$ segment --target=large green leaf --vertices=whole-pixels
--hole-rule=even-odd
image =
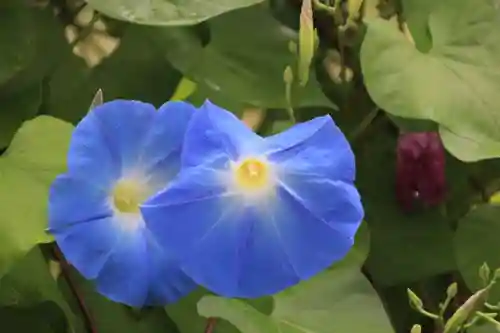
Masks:
[[[2,50],[0,53],[0,85],[11,79],[29,65],[34,59],[36,52],[36,46],[33,41],[36,37],[37,29],[32,19],[31,12],[25,8],[20,6],[7,7],[0,10],[0,45],[2,45]]]
[[[41,85],[37,83],[37,84],[10,94],[2,94],[0,90],[0,149],[4,148],[8,146],[13,136],[24,121],[29,119],[36,115],[42,102],[42,96]]]
[[[23,258],[14,264],[10,272],[0,279],[0,306],[19,306],[26,307],[33,306],[45,301],[52,301],[63,310],[70,325],[71,332],[82,332],[81,323],[74,314],[59,290],[55,279],[50,273],[49,267],[45,261],[43,256],[39,248],[35,247]]]
[[[210,293],[200,288],[177,302],[177,303],[166,306],[166,311],[169,317],[175,322],[180,333],[200,332],[204,332],[207,322],[207,318],[201,317],[197,312],[197,304],[200,299]],[[224,321],[217,323],[217,333],[240,333],[232,325]]]
[[[273,17],[267,5],[258,5],[230,12],[210,20],[211,36],[210,42],[205,48],[191,28],[149,28],[152,37],[164,51],[166,56],[173,65],[198,84],[198,95],[202,92],[215,103],[224,106],[230,100],[229,107],[235,102],[266,108],[283,108],[287,106],[283,76],[286,65],[294,66],[297,58],[290,52],[289,45],[290,40],[297,40],[298,33],[283,25]],[[315,76],[311,75],[309,82],[304,88],[294,87],[294,106],[324,106],[335,107],[323,93]]]
[[[49,187],[55,176],[64,171],[66,164],[66,154],[73,126],[55,118],[47,116],[40,116],[32,120],[25,122],[16,134],[8,149],[0,159],[0,214],[0,277],[5,273],[14,260],[20,258],[38,243],[52,240],[45,231],[47,222],[46,218]]]
[[[53,302],[49,301],[45,301],[28,307],[7,306],[9,307],[0,307],[0,320],[2,332],[9,333],[68,333],[68,326],[63,313],[59,307]]]
[[[481,265],[486,262],[492,270],[500,268],[500,243],[499,239],[500,231],[500,205],[481,205],[471,210],[459,223],[454,242],[456,259],[459,270],[465,281],[472,290],[478,290],[483,287],[478,273]],[[492,303],[500,301],[500,286],[497,285],[492,288]]]
[[[440,4],[444,0],[402,0],[402,4],[405,18],[417,48],[423,52],[427,52],[432,46],[432,37],[429,28],[429,17],[433,9]]]
[[[422,53],[399,32],[394,23],[380,19],[373,19],[368,22],[368,30],[361,49],[361,60],[364,78],[369,92],[374,101],[386,111],[399,116],[434,120],[441,125],[440,131],[445,145],[450,152],[462,160],[469,161],[496,157],[500,156],[500,97],[498,93],[500,87],[500,23],[498,11],[494,2],[489,0],[480,0],[473,2],[465,0],[444,0],[435,6],[429,1],[419,5],[422,12],[425,6],[430,4],[429,28],[432,39],[432,47],[428,53]]]
[[[197,310],[197,303],[204,297],[212,294],[203,288],[199,288],[176,303],[166,306],[167,315],[176,323],[180,333],[203,332],[207,324],[207,318],[200,316]],[[272,310],[273,304],[272,298],[267,297],[256,299],[243,301],[249,306],[251,306],[260,312],[268,315]],[[216,324],[216,333],[239,333],[239,330],[235,328],[232,324],[225,320],[218,320]]]
[[[57,21],[56,17],[49,8],[43,9],[24,6],[20,2],[14,6],[0,10],[0,43],[1,47],[0,58],[0,149],[6,148],[14,134],[22,123],[36,115],[42,101],[42,79],[57,61],[60,51],[61,39],[64,43],[63,28]]]
[[[14,93],[27,87],[41,83],[42,79],[59,63],[69,47],[64,36],[64,27],[56,16],[51,7],[40,7],[27,4],[18,1],[14,6],[0,10],[0,45],[2,45],[2,51],[0,55],[0,85],[3,94]],[[6,78],[9,82],[4,82]]]
[[[274,296],[274,311],[269,315],[260,312],[250,305],[238,299],[230,299],[213,296],[205,296],[198,304],[198,309],[201,315],[208,317],[220,317],[232,322],[243,333],[328,333],[333,332],[344,333],[358,332],[389,333],[393,330],[377,294],[369,282],[360,271],[360,264],[359,259],[364,255],[356,254],[359,249],[353,248],[350,255],[340,264],[316,276]]]
[[[187,0],[151,0],[147,1],[125,0],[88,0],[88,3],[97,10],[107,15],[116,19],[147,25],[175,26],[186,25],[193,25],[232,10],[253,5],[265,1],[263,0],[213,0],[209,1]]]

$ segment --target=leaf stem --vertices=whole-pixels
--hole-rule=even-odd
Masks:
[[[351,142],[355,141],[370,125],[378,115],[380,110],[379,107],[376,107],[372,110],[371,110],[369,114],[364,117],[360,123],[350,134],[348,138]]]
[[[61,274],[64,278],[71,291],[77,302],[81,312],[84,318],[84,323],[86,330],[90,333],[98,333],[95,323],[88,308],[85,303],[84,299],[74,280],[71,276],[71,267],[65,258],[57,244],[54,244],[53,251],[55,258],[59,261],[61,268]]]
[[[214,333],[214,330],[217,323],[217,318],[211,317],[207,319],[206,327],[205,328],[204,333]]]

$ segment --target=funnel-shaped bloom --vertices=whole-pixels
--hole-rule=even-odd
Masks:
[[[418,132],[401,134],[398,140],[397,151],[396,182],[396,187],[397,199],[404,210],[410,211],[420,204],[429,207],[441,204],[445,199],[446,191],[445,162],[445,155],[444,148],[437,132]]]
[[[134,306],[165,304],[176,300],[193,289],[195,285],[180,269],[173,259],[166,255],[155,236],[145,225],[139,207],[142,202],[165,186],[179,171],[182,142],[187,125],[195,109],[191,105],[181,102],[168,102],[157,111],[152,105],[134,101],[116,100],[96,107],[78,124],[73,133],[68,155],[68,173],[58,177],[51,187],[49,205],[49,228],[66,258],[86,278],[95,280],[98,291],[112,300]]]
[[[359,195],[353,184],[355,173],[354,156],[346,139],[328,115],[297,125],[285,132],[264,139],[254,133],[229,112],[207,102],[194,115],[186,133],[182,162],[183,170],[167,189],[142,205],[141,209],[148,225],[166,249],[178,258],[183,270],[199,284],[221,295],[229,297],[257,297],[278,292],[314,275],[344,257],[353,244],[353,238],[364,215]]]

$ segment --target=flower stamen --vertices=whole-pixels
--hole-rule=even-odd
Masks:
[[[270,185],[271,172],[269,163],[265,161],[255,158],[248,158],[236,164],[233,168],[234,179],[237,186],[242,190],[251,192],[263,190],[265,188]]]
[[[134,180],[128,179],[122,179],[117,182],[112,191],[112,200],[114,207],[118,212],[123,213],[139,213],[140,209],[139,208],[141,204],[147,197],[146,189],[144,185],[140,182]]]

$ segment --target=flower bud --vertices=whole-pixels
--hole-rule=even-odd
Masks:
[[[416,324],[414,325],[413,326],[410,332],[413,333],[420,333],[422,332],[422,328],[421,325]]]
[[[311,64],[314,56],[316,37],[317,35],[314,26],[313,17],[312,0],[303,0],[301,9],[300,18],[299,39],[299,43],[298,47],[299,51],[299,63],[298,76],[300,85],[305,86],[309,79],[309,73]]]
[[[410,305],[414,307],[416,309],[421,309],[423,308],[423,304],[422,300],[410,289],[407,289],[407,294],[409,299]]]
[[[445,155],[444,148],[437,132],[419,132],[417,133],[405,133],[400,135],[397,146],[396,185],[396,192],[398,201],[404,210],[410,211],[417,205],[422,205],[425,207],[429,207],[438,205],[444,201],[446,192],[445,161]]]
[[[487,263],[485,261],[480,268],[479,271],[479,276],[484,286],[488,285],[491,279],[491,271]]]
[[[452,299],[457,295],[458,289],[458,284],[455,282],[451,283],[447,289],[447,293],[446,291],[447,297],[448,299]]]

